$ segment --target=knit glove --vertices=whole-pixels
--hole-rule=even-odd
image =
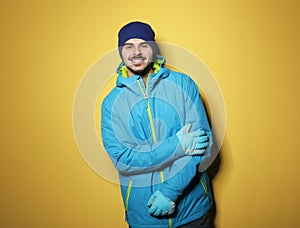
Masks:
[[[147,205],[148,205],[149,209],[150,210],[148,210],[151,215],[158,216],[162,216],[169,215],[173,213],[175,209],[175,203],[170,199],[164,196],[160,191],[156,191],[150,198]]]
[[[187,124],[180,130],[176,133],[176,137],[177,136],[184,151],[187,155],[202,155],[205,151],[206,147],[208,146],[208,142],[209,138],[204,130],[198,130],[191,132],[190,131],[192,125],[191,124]]]

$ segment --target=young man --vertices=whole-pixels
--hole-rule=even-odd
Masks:
[[[118,75],[116,86],[102,102],[102,118],[101,129],[104,146],[119,173],[121,189],[127,222],[131,228],[209,227],[210,223],[209,211],[213,203],[208,177],[205,172],[198,172],[198,167],[204,154],[209,154],[212,144],[212,136],[204,107],[196,83],[188,76],[164,67],[165,59],[159,55],[154,32],[150,25],[140,22],[132,22],[122,27],[118,35],[118,43],[119,51],[122,61],[117,70]]]

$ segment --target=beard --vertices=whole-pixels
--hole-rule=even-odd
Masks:
[[[128,66],[126,66],[128,69],[129,70],[136,75],[138,75],[143,76],[148,75],[148,74],[152,68],[152,62],[150,62],[144,69],[138,70],[134,70]]]

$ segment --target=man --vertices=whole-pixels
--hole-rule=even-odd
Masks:
[[[101,130],[104,146],[119,173],[121,189],[127,222],[131,228],[204,227],[209,227],[210,223],[209,211],[213,203],[208,177],[205,172],[199,173],[198,167],[204,154],[209,155],[212,144],[212,135],[202,101],[196,84],[189,76],[164,68],[165,59],[158,54],[158,49],[155,39],[155,34],[150,25],[142,22],[132,22],[122,27],[118,34],[118,44],[120,56],[122,61],[117,70],[118,75],[116,86],[103,101],[102,106]]]

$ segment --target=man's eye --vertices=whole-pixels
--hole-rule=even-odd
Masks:
[[[132,45],[125,45],[126,50],[127,49],[131,49],[132,47]]]
[[[150,47],[149,46],[148,44],[144,44],[142,45],[141,46],[141,47],[146,48]]]

